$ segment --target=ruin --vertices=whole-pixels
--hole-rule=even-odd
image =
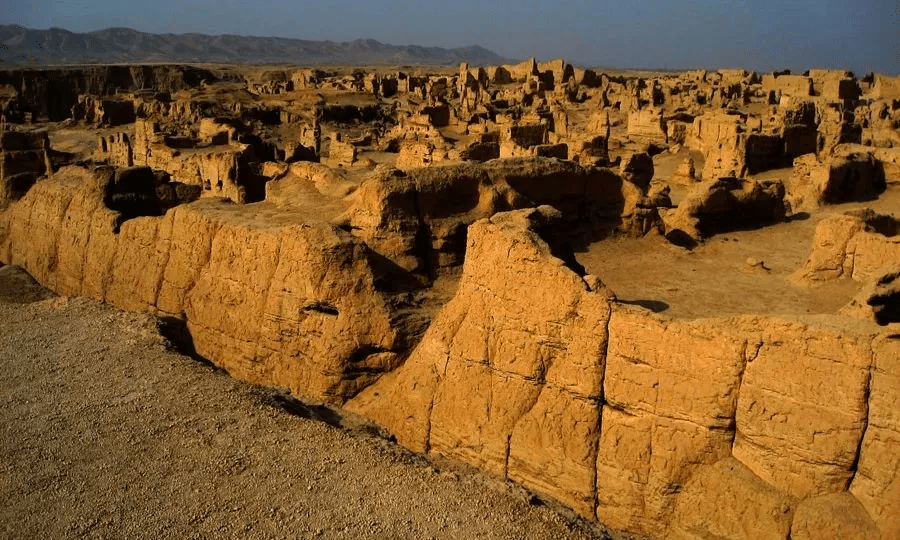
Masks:
[[[434,69],[141,66],[0,71],[7,97],[0,99],[0,263],[20,266],[59,295],[92,297],[126,310],[142,310],[186,329],[192,351],[237,377],[345,409],[375,422],[411,450],[465,462],[530,489],[614,530],[659,538],[899,538],[900,530],[900,181],[900,78],[815,69],[803,74],[759,74],[742,70],[664,74],[599,73],[557,60],[541,63],[533,58],[515,65]]]

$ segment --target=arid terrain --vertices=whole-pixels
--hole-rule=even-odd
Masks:
[[[2,472],[0,520],[3,538],[76,537],[179,538],[241,537],[256,538],[605,538],[607,534],[559,508],[553,510],[527,491],[453,463],[437,463],[412,454],[383,439],[371,425],[320,405],[307,405],[273,389],[251,386],[228,377],[224,372],[171,351],[154,318],[144,314],[122,312],[93,300],[57,298],[16,267],[0,267],[0,315],[4,322],[0,336],[0,468]]]
[[[0,73],[0,257],[3,294],[17,302],[3,304],[4,460],[4,490],[21,503],[4,510],[3,524],[16,536],[138,535],[149,530],[168,536],[531,537],[629,535],[655,538],[900,538],[900,83],[900,77],[829,70],[760,74],[740,69],[673,73],[602,72],[532,59],[518,64],[481,67],[301,67],[254,65],[155,65],[7,70]],[[28,282],[28,275],[60,297],[47,298]],[[165,350],[167,343],[220,371]]]

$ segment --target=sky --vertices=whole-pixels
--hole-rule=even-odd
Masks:
[[[456,47],[478,44],[508,58],[564,58],[575,65],[630,68],[679,69],[740,67],[762,72],[785,69],[801,72],[809,68],[851,69],[859,75],[871,72],[900,75],[900,0],[631,0],[522,0],[515,2],[492,0],[411,1],[369,0],[117,0],[0,0],[0,24],[17,24],[38,29],[57,27],[80,33],[112,27],[128,27],[147,32],[258,35],[318,40],[349,41],[368,37],[388,44]]]

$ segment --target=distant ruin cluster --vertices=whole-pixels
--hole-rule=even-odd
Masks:
[[[20,265],[57,294],[98,298],[124,309],[146,311],[184,326],[194,351],[240,378],[346,408],[378,424],[414,451],[460,460],[525,486],[613,529],[662,538],[900,538],[900,145],[900,78],[829,70],[762,75],[744,70],[602,73],[557,61],[530,60],[510,66],[443,68],[384,67],[325,69],[260,66],[113,66],[0,72],[0,263]],[[797,291],[842,291],[836,311],[794,301],[796,308],[718,316],[714,299],[698,295],[713,317],[670,317],[661,299],[622,300],[596,263],[614,248],[638,257],[664,251],[674,261],[703,260],[712,268],[696,280],[735,279]],[[802,243],[802,261],[783,256],[776,265],[749,255],[743,268],[716,267],[720,245],[771,227]],[[790,246],[763,244],[772,255]]]

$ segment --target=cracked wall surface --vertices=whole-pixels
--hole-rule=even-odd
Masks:
[[[394,350],[398,333],[387,304],[390,299],[376,291],[366,246],[345,232],[323,224],[311,225],[270,205],[242,206],[211,201],[178,206],[161,217],[138,217],[119,224],[120,216],[103,205],[104,175],[72,167],[37,185],[20,201],[6,211],[0,231],[0,260],[27,268],[38,281],[62,295],[83,295],[103,300],[124,309],[145,311],[186,321],[197,353],[218,363],[235,376],[257,383],[289,388],[298,393],[339,403],[397,364],[400,355]],[[309,309],[326,304],[330,309]]]
[[[890,508],[898,508],[897,419],[893,412],[900,393],[894,368],[900,363],[900,338],[838,316],[815,316],[798,319],[752,316],[674,321],[616,302],[595,276],[581,276],[564,265],[535,231],[551,216],[538,210],[522,210],[493,216],[470,226],[464,271],[456,296],[445,306],[407,362],[350,401],[347,406],[386,427],[408,448],[465,461],[544,493],[614,529],[671,538],[750,538],[827,537],[896,538],[900,531]]]

